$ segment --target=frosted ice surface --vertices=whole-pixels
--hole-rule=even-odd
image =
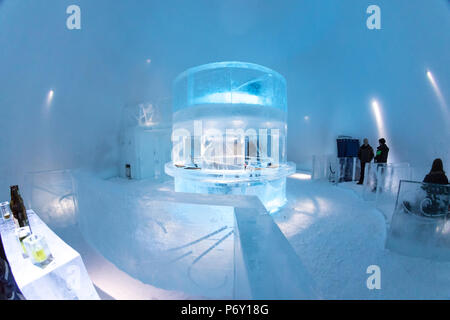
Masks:
[[[253,206],[250,201],[245,202],[242,196],[229,197],[144,190],[135,187],[142,184],[118,183],[76,173],[78,206],[80,227],[86,239],[106,257],[126,272],[144,282],[166,289],[182,291],[192,295],[219,298],[232,298],[234,278],[234,205]],[[259,211],[264,210],[259,203]],[[99,195],[92,198],[92,194]]]
[[[214,194],[241,194],[258,196],[269,212],[273,212],[286,203],[285,190],[285,177],[295,171],[295,164],[287,162],[286,141],[287,135],[286,114],[287,108],[285,79],[275,71],[251,63],[233,62],[223,62],[208,64],[189,69],[178,76],[174,82],[174,107],[172,140],[173,144],[172,161],[165,166],[165,172],[175,178],[175,191]]]
[[[237,264],[241,263],[242,267],[236,268],[236,277],[240,280],[237,284],[238,290],[236,299],[246,298],[245,294],[254,299],[312,299],[320,297],[315,287],[314,281],[289,242],[275,223],[270,215],[258,215],[252,210],[236,209],[236,219],[238,227],[236,233],[239,238],[237,252],[242,255],[242,259],[237,259]],[[241,280],[247,278],[248,280]]]
[[[62,299],[66,300],[91,299],[97,299],[99,298],[88,275],[80,255],[68,245],[65,243],[53,232],[42,221],[32,210],[28,210],[29,221],[33,233],[38,234],[44,237],[49,247],[51,253],[53,257],[53,261],[44,268],[33,265],[29,258],[25,259],[21,253],[22,251],[15,235],[13,221],[0,221],[0,229],[6,254],[16,281],[21,291],[24,295],[26,299],[35,300]]]
[[[106,257],[124,271],[146,283],[165,289],[181,291],[191,295],[213,298],[254,298],[263,297],[277,299],[291,299],[300,297],[313,296],[305,284],[309,282],[307,272],[301,268],[301,264],[293,249],[282,234],[257,197],[237,195],[210,195],[160,191],[142,188],[143,184],[117,178],[105,180],[86,173],[76,172],[77,198],[79,214],[79,224],[86,239]],[[235,208],[240,210],[239,223],[236,224]],[[258,261],[260,268],[255,268],[251,261]],[[244,235],[243,242],[237,235]],[[279,261],[284,267],[279,268]]]
[[[58,171],[31,172],[26,175],[25,180],[23,196],[28,208],[34,209],[42,220],[51,227],[64,227],[75,223],[76,217],[73,189],[73,183],[71,174],[69,170],[62,170]]]
[[[392,219],[388,236],[386,243],[386,247],[391,250],[406,255],[421,257],[437,260],[450,261],[450,226],[449,213],[450,185],[435,185],[417,182],[401,181],[396,208]]]
[[[409,163],[393,163],[383,164],[371,163],[366,166],[366,170],[364,183],[363,196],[364,200],[369,201],[375,201],[376,206],[385,216],[389,224],[395,208],[395,204],[398,192],[399,185],[401,180],[411,180],[411,169]]]
[[[412,169],[408,163],[395,163],[391,164],[388,164],[383,167],[378,168],[377,178],[378,180],[377,189],[376,206],[385,216],[388,223],[391,221],[394,210],[400,183],[401,180],[411,180],[412,173]]]

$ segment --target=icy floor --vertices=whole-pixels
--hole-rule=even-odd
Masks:
[[[287,206],[272,216],[290,242],[313,277],[324,299],[450,299],[450,263],[440,263],[423,259],[405,257],[385,250],[384,245],[386,234],[386,223],[382,213],[372,207],[371,202],[365,202],[357,194],[361,192],[355,184],[335,186],[323,181],[288,179],[287,185],[288,201]],[[365,284],[370,275],[365,272],[370,265],[378,265],[381,270],[381,290],[369,290]]]
[[[450,299],[450,263],[442,263],[416,258],[402,256],[383,249],[387,231],[385,219],[382,213],[373,207],[373,203],[364,201],[361,196],[363,188],[352,183],[347,183],[334,186],[327,182],[287,178],[287,206],[272,216],[299,256],[303,264],[312,276],[322,299]],[[138,281],[117,268],[85,243],[77,230],[70,227],[55,231],[81,254],[94,284],[101,290],[100,295],[104,298],[127,299],[189,299],[196,298],[180,292],[165,290]],[[381,270],[381,290],[369,290],[365,284],[370,275],[365,272],[370,265],[378,265]],[[137,181],[137,187],[164,191],[173,191],[173,183],[169,181],[157,184],[146,181]]]

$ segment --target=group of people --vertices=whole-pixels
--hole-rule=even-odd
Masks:
[[[379,144],[375,155],[373,148],[370,146],[367,138],[365,138],[358,152],[358,157],[361,163],[361,169],[360,178],[357,184],[363,184],[364,180],[364,176],[366,164],[371,162],[372,160],[376,163],[381,165],[387,163],[389,151],[389,149],[384,138],[379,139]],[[432,167],[429,173],[424,178],[423,182],[427,183],[438,184],[450,184],[444,170],[443,165],[443,161],[438,158],[433,161]]]
[[[373,148],[370,146],[367,138],[363,139],[363,144],[360,148],[358,152],[358,157],[361,163],[361,167],[360,178],[357,184],[363,184],[364,180],[364,176],[365,168],[366,164],[371,162],[373,159],[375,163],[382,164],[388,163],[387,162],[389,151],[389,149],[384,138],[379,139],[379,147],[378,145],[376,154],[375,155]]]

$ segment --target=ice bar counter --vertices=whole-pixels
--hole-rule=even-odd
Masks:
[[[82,259],[78,252],[68,245],[53,232],[40,218],[33,210],[26,210],[33,234],[25,239],[23,248],[17,237],[11,213],[9,219],[0,218],[0,231],[6,255],[16,282],[22,293],[27,300],[98,300],[99,298],[94,286],[90,279]],[[43,250],[33,250],[37,245]],[[48,255],[51,258],[42,263]],[[39,245],[45,238],[43,246]],[[9,202],[4,203],[9,207]]]
[[[257,195],[269,212],[275,212],[286,203],[286,177],[295,172],[295,164],[287,162],[286,146],[287,132],[286,118],[287,114],[286,80],[279,74],[268,68],[254,64],[238,62],[218,62],[191,68],[179,75],[174,82],[172,142],[172,161],[166,164],[164,171],[175,179],[175,191],[210,194]]]

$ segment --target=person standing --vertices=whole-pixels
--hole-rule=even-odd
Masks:
[[[374,153],[373,148],[369,145],[367,137],[363,140],[363,144],[360,148],[358,152],[358,157],[361,163],[361,170],[359,182],[356,184],[363,184],[364,180],[364,174],[366,163],[370,163],[373,159],[374,157]]]
[[[380,164],[387,163],[388,156],[389,150],[388,146],[386,145],[386,141],[384,138],[380,138],[382,139],[379,139],[379,145],[377,148],[376,156],[375,157],[374,162]]]
[[[383,181],[384,181],[385,170],[389,152],[389,149],[384,138],[380,138],[382,139],[379,139],[379,146],[377,147],[377,151],[374,160],[375,163],[377,163],[377,172],[374,180],[374,184],[372,188],[372,190],[374,193],[377,189],[377,183],[378,183],[377,179],[379,178]],[[384,183],[382,182],[381,182],[382,185]]]
[[[450,183],[449,182],[444,170],[443,165],[443,161],[439,158],[438,158],[433,161],[431,170],[430,171],[425,177],[423,181],[423,182],[427,183],[436,184],[441,184],[445,185]]]

